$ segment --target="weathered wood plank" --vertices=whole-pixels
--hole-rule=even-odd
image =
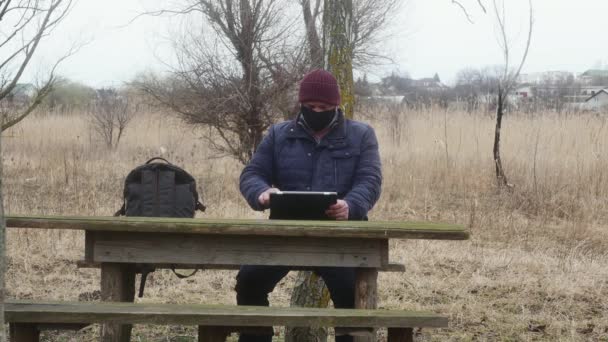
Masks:
[[[101,297],[103,301],[126,302],[133,302],[135,291],[135,272],[132,265],[107,263],[102,263],[101,268]],[[131,334],[131,325],[112,324],[103,324],[101,331],[101,342],[129,342]]]
[[[241,266],[237,265],[209,264],[169,264],[163,263],[141,264],[134,264],[136,270],[145,265],[157,269],[169,269],[173,268],[178,269],[189,269],[212,270],[239,270]],[[404,264],[394,263],[390,263],[377,269],[380,272],[403,272],[406,270]],[[77,268],[101,268],[101,262],[91,262],[84,260],[80,260],[76,262]],[[294,266],[291,268],[295,271],[311,271],[312,267],[300,266]]]
[[[231,235],[300,236],[323,237],[344,237],[382,239],[436,239],[459,240],[468,239],[469,234],[462,225],[426,222],[372,221],[311,221],[289,220],[258,220],[168,218],[113,217],[41,216],[9,215],[6,218],[7,227],[12,228],[76,229],[96,231],[120,231],[164,233],[210,234]]]
[[[38,331],[57,330],[80,330],[90,325],[89,323],[59,323],[53,324],[43,323],[39,323],[41,324],[36,324],[36,328]]]
[[[8,320],[6,320],[7,323],[11,323],[9,327],[10,331],[10,342],[39,342],[39,332],[36,328],[35,324],[29,323],[12,323]]]
[[[383,239],[380,246],[381,256],[381,264],[384,265],[388,265],[389,263],[389,240],[387,239]]]
[[[384,240],[370,239],[301,237],[245,236],[208,236],[158,233],[154,234],[142,234],[126,232],[98,232],[95,237],[93,260],[99,262],[132,263],[206,264],[239,265],[326,266],[349,267],[383,267],[382,248],[385,244]]]
[[[366,268],[359,268],[356,270],[355,287],[355,309],[377,309],[377,282],[378,272],[376,269]],[[354,342],[373,342],[376,340],[375,336],[354,336]]]
[[[413,329],[411,328],[389,328],[388,331],[388,342],[412,342],[414,341],[413,334]]]
[[[355,287],[355,308],[364,309],[375,309],[377,306],[377,282],[378,270],[371,268],[358,268],[356,272]]]
[[[7,301],[5,308],[7,322],[16,323],[26,322],[31,323],[103,323],[146,324],[169,324],[219,326],[282,326],[286,325],[295,326],[331,327],[338,326],[375,328],[384,327],[447,327],[447,318],[432,313],[395,310],[320,309],[319,308],[234,306],[182,304],[153,304],[97,302],[45,302]]]

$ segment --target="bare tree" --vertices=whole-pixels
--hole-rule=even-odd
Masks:
[[[163,10],[147,14],[162,15],[168,13],[199,13],[215,34],[212,38],[199,32],[188,35],[174,41],[178,63],[173,69],[169,78],[150,76],[141,78],[133,84],[190,122],[210,128],[215,132],[204,137],[220,156],[231,156],[246,165],[267,128],[279,118],[283,117],[293,109],[292,93],[294,85],[304,71],[306,56],[299,48],[301,43],[294,31],[294,25],[286,16],[283,0],[247,0],[235,1],[185,0],[186,7],[175,10]]]
[[[390,23],[396,16],[398,9],[407,1],[401,0],[353,0],[345,1],[307,0],[299,0],[302,10],[307,36],[307,45],[310,57],[310,63],[313,68],[328,68],[327,57],[327,45],[322,44],[323,37],[330,35],[327,31],[329,22],[322,18],[330,18],[335,22],[342,22],[344,18],[338,18],[330,16],[336,14],[335,12],[328,17],[324,17],[327,7],[340,5],[350,8],[350,18],[348,18],[348,36],[352,61],[354,68],[364,68],[370,65],[376,65],[386,62],[391,62],[390,58],[386,53],[382,52],[385,47],[381,45],[390,35],[387,29]],[[327,13],[336,10],[328,8]]]
[[[55,62],[45,79],[38,84],[33,95],[23,102],[15,102],[14,97],[16,88],[21,77],[30,64],[40,42],[51,34],[56,27],[67,15],[72,5],[72,0],[0,0],[0,47],[0,106],[2,110],[2,123],[1,130],[3,131],[17,124],[33,111],[50,91],[57,80],[55,73],[57,66],[66,58],[75,52],[77,48],[73,47],[62,57]]]
[[[97,97],[91,106],[90,115],[90,122],[93,129],[101,138],[109,149],[116,149],[118,146],[127,126],[136,114],[137,110],[130,102],[127,96],[121,94],[115,89],[109,88],[107,89],[101,89],[97,91]]]
[[[6,230],[4,213],[3,198],[3,193],[2,191],[4,183],[3,178],[3,164],[4,163],[0,162],[0,342],[6,342],[5,318],[4,314],[5,292],[5,256],[6,252],[5,235],[5,230]],[[2,144],[1,139],[2,134],[0,134],[0,153],[2,150]]]
[[[49,36],[53,30],[66,16],[72,4],[72,0],[0,0],[0,110],[0,119],[1,127],[0,131],[4,131],[21,121],[35,109],[49,92],[56,79],[54,73],[57,65],[74,51],[70,51],[66,56],[59,59],[51,69],[46,81],[41,83],[31,100],[23,106],[19,106],[14,103],[14,91],[20,79],[30,63],[39,45],[40,41]],[[5,228],[2,193],[2,169],[0,164],[0,342],[6,341],[6,336],[4,320],[4,310],[5,288],[4,280],[5,258]]]
[[[503,69],[499,78],[497,98],[496,123],[493,149],[496,177],[499,186],[512,187],[508,182],[502,163],[500,152],[500,145],[502,122],[506,102],[509,95],[516,85],[517,81],[527,57],[532,37],[534,18],[532,4],[531,0],[528,0],[529,5],[528,33],[523,54],[517,63],[515,68],[512,68],[511,60],[512,56],[507,33],[506,14],[504,0],[493,0],[493,6],[495,18],[499,29],[499,37],[498,42],[502,51],[503,59]]]
[[[493,156],[495,164],[495,171],[498,184],[502,187],[513,187],[508,182],[502,163],[500,152],[500,145],[502,121],[507,101],[509,95],[517,84],[517,80],[526,61],[532,37],[534,20],[533,9],[531,0],[528,0],[529,6],[529,12],[527,38],[524,47],[524,51],[521,57],[516,64],[512,64],[512,54],[511,47],[508,37],[505,4],[505,0],[492,0],[492,6],[493,12],[498,28],[498,44],[501,50],[503,58],[502,70],[498,74],[498,80],[496,100],[496,118],[495,135],[493,147]],[[469,21],[472,22],[471,16],[464,5],[460,2],[456,0],[451,1],[461,8]],[[477,4],[484,13],[487,13],[483,0],[476,0]]]

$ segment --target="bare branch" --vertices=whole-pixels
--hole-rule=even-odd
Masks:
[[[4,59],[0,64],[0,103],[7,112],[2,113],[2,130],[8,129],[21,121],[35,109],[53,88],[57,80],[55,73],[58,66],[67,58],[76,52],[80,47],[73,46],[65,55],[58,59],[49,71],[45,82],[36,92],[32,99],[25,95],[26,99],[21,99],[18,104],[13,103],[12,99],[15,95],[13,93],[21,77],[28,66],[41,40],[50,35],[61,21],[66,17],[72,7],[72,0],[25,0],[16,2],[6,1],[0,2],[0,20],[8,20],[13,25],[13,29],[4,38],[0,45],[4,49],[11,47],[15,50],[6,54]],[[8,70],[11,65],[15,66],[16,70]]]
[[[522,58],[518,67],[515,73],[511,75],[509,83],[507,85],[507,91],[511,91],[516,82],[526,61],[531,43],[534,23],[534,14],[531,0],[529,0],[529,26],[525,49]]]
[[[452,0],[452,4],[454,4],[458,6],[462,11],[467,19],[470,23],[474,23],[466,8],[458,1],[456,0]]]
[[[485,14],[486,12],[487,14],[487,11],[482,1],[483,0],[477,0],[479,6]]]
[[[143,12],[139,14],[132,18],[129,22],[122,26],[119,26],[119,28],[123,28],[130,25],[140,18],[149,16],[156,17],[166,16],[168,15],[172,16],[176,16],[188,14],[195,12],[201,12],[200,6],[196,1],[185,8],[176,10],[166,9],[159,10],[155,11],[149,11]]]
[[[29,63],[41,39],[47,35],[49,30],[50,30],[60,21],[64,18],[71,5],[71,0],[67,1],[67,6],[56,19],[52,17],[64,0],[52,0],[47,9],[43,10],[38,8],[33,8],[32,11],[41,12],[45,13],[35,35],[28,43],[24,43],[18,50],[20,52],[24,51],[25,55],[11,81],[2,89],[0,89],[0,101],[4,98],[13,90]],[[1,66],[4,68],[8,63],[17,54],[11,54],[9,58]]]

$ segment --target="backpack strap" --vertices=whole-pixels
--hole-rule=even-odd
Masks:
[[[126,214],[126,204],[123,198],[123,203],[121,207],[118,211],[115,212],[113,216],[117,217],[120,216],[125,216]]]
[[[153,158],[152,158],[145,163],[146,164],[148,164],[155,160],[161,160],[170,165],[174,165],[165,159],[161,157],[155,157]]]
[[[175,265],[171,265],[171,269],[174,274],[180,279],[183,279],[191,277],[197,273],[198,271],[198,269],[195,269],[192,273],[188,275],[184,275],[176,272],[175,267]]]
[[[138,297],[141,298],[143,297],[147,276],[151,273],[155,271],[155,268],[149,265],[143,265],[140,270],[141,274],[140,286],[139,288]]]
[[[206,206],[201,203],[200,200],[197,199],[197,200],[195,208],[197,210],[201,210],[199,211],[204,212],[206,210]]]

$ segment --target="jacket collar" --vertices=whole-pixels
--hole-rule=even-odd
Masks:
[[[289,138],[305,138],[314,140],[313,134],[306,126],[301,117],[301,113],[299,113],[295,119],[290,122],[289,129],[287,136]],[[346,120],[341,110],[339,108],[337,119],[328,133],[323,137],[322,141],[326,139],[329,140],[342,140],[346,138]]]

